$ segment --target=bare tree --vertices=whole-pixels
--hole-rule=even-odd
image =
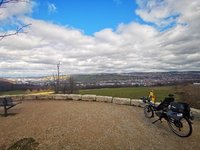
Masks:
[[[59,87],[58,86],[58,76],[54,74],[53,75],[53,76],[48,79],[48,82],[53,89],[54,89],[55,93],[59,93],[62,92],[64,94],[72,94],[77,92],[78,90],[76,86],[76,83],[73,77],[71,76],[67,77],[69,76],[65,75],[60,76]]]
[[[75,89],[75,82],[73,77],[71,76],[70,75],[69,82],[69,89],[71,94],[74,93]]]
[[[63,85],[62,86],[63,95],[64,94],[68,93],[67,92],[67,83],[68,85],[67,80],[68,79],[64,78],[62,80]]]
[[[58,79],[57,74],[56,76],[53,72],[52,76],[47,77],[47,83],[45,84],[48,84],[52,90],[54,90],[55,93],[58,93],[58,89],[57,82]]]
[[[28,25],[23,25],[23,26],[17,29],[16,30],[15,32],[11,33],[6,33],[2,35],[0,35],[0,41],[4,38],[9,36],[16,35],[19,33],[25,33],[27,32],[23,32],[23,28],[24,28],[31,25],[32,24],[26,24]]]
[[[10,33],[6,33],[2,35],[0,35],[0,41],[4,38],[9,36],[16,35],[19,33],[26,33],[22,30],[25,28],[31,25],[32,24],[25,24],[27,25],[22,25],[22,26],[17,28],[14,32]],[[0,0],[0,10],[2,8],[6,8],[6,5],[9,3],[13,3],[26,2],[30,2],[26,0]]]
[[[67,86],[66,91],[67,89],[67,93],[72,94],[76,92],[77,90],[76,83],[73,77],[74,76],[69,75],[71,76],[68,78]]]
[[[57,91],[57,80],[55,75],[53,73],[53,78],[52,85],[56,94]]]

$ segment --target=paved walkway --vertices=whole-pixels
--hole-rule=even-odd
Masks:
[[[93,102],[71,101],[26,101],[8,111],[12,114],[7,117],[0,116],[0,149],[5,149],[7,148],[17,141],[23,138],[34,138],[39,144],[38,149],[44,150],[81,149],[88,149],[92,150],[99,149],[105,150],[112,149],[130,150],[139,149],[143,150],[148,149],[156,150],[157,149],[175,149],[186,150],[190,149],[195,150],[200,150],[200,145],[199,141],[200,137],[200,121],[195,121],[193,126],[194,131],[191,137],[187,138],[180,138],[171,132],[165,121],[153,125],[150,120],[145,118],[143,112],[143,108],[105,103]],[[3,111],[0,107],[0,112],[2,115]]]

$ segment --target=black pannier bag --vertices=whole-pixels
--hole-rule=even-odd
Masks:
[[[190,108],[189,104],[181,102],[174,102],[170,103],[170,110],[174,111],[172,112],[182,113],[187,116],[189,117],[190,115]]]

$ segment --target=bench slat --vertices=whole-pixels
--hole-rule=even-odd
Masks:
[[[10,98],[6,98],[2,99],[1,97],[0,102],[0,106],[13,106],[14,104],[13,100]]]

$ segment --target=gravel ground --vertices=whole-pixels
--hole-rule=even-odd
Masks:
[[[90,149],[91,150],[99,149],[106,150],[113,149],[132,150],[136,149],[140,150],[150,149],[154,150],[159,149],[186,150],[190,149],[195,150],[200,150],[200,121],[195,119],[193,126],[193,133],[191,137],[187,138],[180,138],[171,132],[165,121],[162,123],[150,124],[154,119],[150,120],[144,117],[143,110],[142,108],[107,103],[72,101],[25,101],[22,103],[9,110],[10,115],[7,117],[0,116],[0,149],[6,149],[22,138],[34,138],[39,144],[37,149],[46,150]],[[0,113],[3,114],[3,109],[0,107]]]

